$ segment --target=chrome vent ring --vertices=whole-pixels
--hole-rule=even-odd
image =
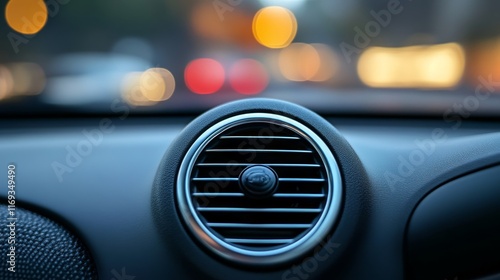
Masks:
[[[211,251],[224,258],[241,263],[258,264],[272,264],[285,262],[295,258],[314,248],[330,231],[334,225],[339,214],[342,197],[342,181],[338,165],[331,151],[321,138],[305,125],[285,116],[267,113],[249,113],[232,117],[219,122],[209,128],[197,138],[186,154],[181,164],[177,178],[176,187],[177,202],[182,217],[194,236]],[[250,174],[257,189],[276,173],[277,183],[275,188],[256,197],[247,191],[241,182],[243,171],[250,168],[257,170],[271,170],[261,173]]]

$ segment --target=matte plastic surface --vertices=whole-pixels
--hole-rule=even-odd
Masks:
[[[407,238],[408,257],[411,273],[418,279],[468,279],[500,273],[500,166],[490,168],[476,172],[445,184],[425,197],[416,209],[409,224]]]
[[[70,223],[84,240],[95,259],[100,279],[116,279],[116,273],[134,276],[139,279],[213,279],[220,275],[245,275],[240,279],[253,279],[257,276],[268,275],[267,270],[256,272],[228,265],[200,250],[196,243],[183,247],[191,238],[177,228],[180,224],[173,213],[167,223],[173,225],[167,238],[154,224],[151,202],[153,182],[163,155],[190,120],[186,118],[124,116],[110,120],[113,130],[104,133],[101,141],[92,146],[92,151],[70,166],[66,160],[71,151],[88,139],[84,131],[99,130],[100,118],[57,120],[44,119],[32,120],[0,120],[0,168],[13,162],[17,165],[18,201],[38,207],[57,214]],[[405,229],[413,210],[421,199],[438,186],[467,173],[500,163],[500,123],[481,123],[464,120],[456,129],[453,124],[442,120],[332,118],[328,121],[333,124],[354,150],[367,173],[369,184],[357,191],[370,203],[361,209],[364,219],[359,220],[357,226],[361,233],[350,243],[335,239],[329,248],[333,257],[343,249],[342,257],[324,261],[323,257],[314,259],[324,274],[319,279],[404,279],[404,259]],[[311,275],[307,270],[315,262],[311,261],[281,268],[281,272],[272,271],[268,274],[276,279],[303,279]],[[442,138],[426,148],[423,159],[410,166],[406,163],[421,150],[422,144],[430,142],[437,128],[443,130]],[[61,182],[53,168],[54,161],[64,164],[71,170],[63,174]],[[6,191],[0,191],[0,199],[6,199]],[[221,269],[209,276],[213,267]],[[167,158],[164,165],[175,164]],[[315,130],[322,130],[322,126],[315,126]],[[356,209],[345,209],[346,213]]]

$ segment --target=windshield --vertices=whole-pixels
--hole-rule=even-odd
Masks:
[[[135,113],[172,113],[197,112],[231,100],[256,97],[269,97],[293,101],[322,112],[444,114],[448,108],[486,115],[498,115],[500,106],[500,1],[446,0],[427,1],[419,0],[350,0],[267,0],[141,1],[11,0],[5,2],[0,45],[0,112],[5,114],[66,113],[98,112],[112,113],[124,107]]]

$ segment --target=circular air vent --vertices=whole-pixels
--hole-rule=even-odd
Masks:
[[[297,257],[313,248],[325,237],[335,223],[341,203],[342,187],[339,169],[332,153],[324,142],[310,129],[295,120],[279,115],[267,113],[249,113],[232,117],[213,125],[197,138],[184,157],[177,179],[177,198],[180,211],[188,227],[199,241],[212,251],[225,258],[242,263],[267,264],[283,262]]]

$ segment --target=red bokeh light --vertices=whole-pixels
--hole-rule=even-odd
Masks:
[[[267,87],[269,80],[268,75],[263,65],[259,62],[255,60],[251,59],[242,59],[233,64],[229,72],[229,81],[231,86],[235,91],[239,93],[248,95],[257,94],[261,92]]]
[[[193,92],[199,94],[211,94],[219,90],[223,86],[225,77],[225,72],[223,66],[217,61],[213,59],[206,58],[202,58],[191,61],[187,66],[184,73],[185,82],[188,88]]]

